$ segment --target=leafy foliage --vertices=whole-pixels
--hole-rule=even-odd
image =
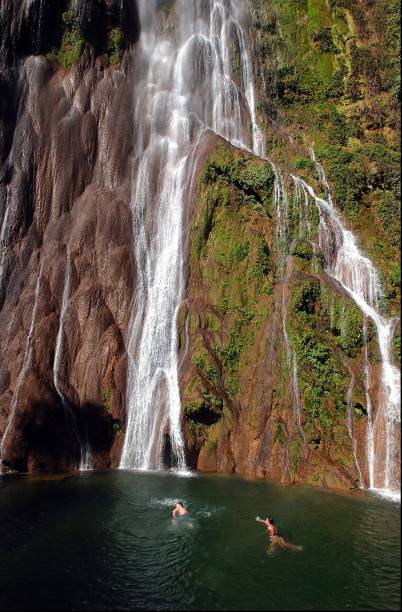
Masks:
[[[113,65],[119,64],[122,58],[123,52],[123,31],[119,28],[114,28],[109,32],[108,39],[108,46],[110,61]]]
[[[79,26],[73,11],[69,10],[62,14],[62,17],[65,28],[62,39],[60,49],[53,49],[47,56],[50,61],[54,61],[61,65],[64,69],[68,70],[80,57],[85,43],[85,41],[80,32]]]
[[[110,388],[106,388],[102,395],[102,397],[103,405],[106,412],[109,413],[111,412],[111,397],[112,393]]]

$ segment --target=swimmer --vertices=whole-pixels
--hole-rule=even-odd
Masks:
[[[286,542],[283,537],[279,535],[274,519],[272,517],[268,517],[264,520],[257,517],[256,518],[257,521],[262,523],[266,526],[270,539],[270,543],[268,548],[268,552],[273,553],[279,548],[287,550],[302,550],[302,546],[299,546]]]
[[[181,517],[185,516],[189,514],[187,508],[185,508],[185,507],[181,501],[177,501],[175,505],[175,508],[172,513],[173,518]]]

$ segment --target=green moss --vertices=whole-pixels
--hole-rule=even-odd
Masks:
[[[382,223],[384,231],[386,231],[391,245],[398,247],[400,246],[400,226],[401,222],[400,203],[396,194],[389,191],[379,191],[377,199],[378,203],[378,207],[377,209],[378,215]]]
[[[221,147],[207,160],[204,166],[202,174],[202,181],[204,185],[213,184],[223,184],[235,187],[243,193],[238,194],[238,199],[241,198],[241,203],[245,203],[253,207],[257,204],[261,204],[266,209],[268,213],[271,211],[271,200],[275,176],[271,164],[244,155],[237,158],[229,154],[226,148]],[[226,204],[236,201],[232,198],[227,199]]]
[[[400,334],[395,334],[393,338],[393,343],[394,359],[396,363],[400,365],[401,361],[401,338]]]
[[[363,320],[361,312],[355,307],[349,305],[349,306],[345,308],[342,314],[341,329],[341,334],[337,341],[338,344],[349,357],[356,357],[363,345]]]
[[[70,69],[73,63],[79,60],[85,43],[85,41],[80,32],[79,26],[73,11],[70,10],[63,13],[62,17],[64,25],[64,32],[62,37],[60,49],[54,49],[46,56],[50,61],[59,63],[66,70]]]
[[[102,395],[102,399],[105,412],[110,413],[111,411],[111,397],[112,393],[110,388],[106,388],[108,389],[105,389]]]
[[[305,409],[309,416],[316,420],[324,432],[328,434],[330,427],[344,415],[344,406],[342,401],[345,395],[347,387],[347,372],[332,355],[330,347],[317,337],[311,330],[292,325],[290,331],[290,336],[296,353],[298,369],[300,377],[300,383]]]
[[[301,259],[308,261],[312,259],[313,255],[313,250],[310,242],[305,240],[297,240],[294,244],[292,250],[292,255],[296,256]]]
[[[192,359],[192,363],[197,366],[209,381],[216,384],[220,382],[220,374],[218,369],[211,363],[210,359],[207,355],[206,351],[201,351],[193,355]]]
[[[313,314],[315,311],[317,302],[321,293],[320,283],[316,280],[311,280],[303,283],[293,291],[291,303],[291,308],[297,313]]]
[[[250,251],[250,246],[249,242],[247,242],[243,244],[240,243],[236,243],[232,250],[231,255],[230,253],[230,258],[232,262],[239,262],[244,260],[248,255]]]
[[[210,312],[207,312],[206,317],[206,325],[209,330],[213,331],[220,332],[222,327],[221,322],[221,321],[217,316]]]
[[[215,385],[222,385],[228,395],[234,397],[238,394],[242,369],[246,364],[257,331],[266,315],[265,303],[272,291],[272,275],[270,247],[267,240],[258,228],[261,222],[267,226],[269,222],[265,213],[262,222],[259,207],[263,210],[267,200],[271,198],[274,176],[271,165],[261,162],[248,154],[231,149],[225,144],[220,144],[213,152],[205,163],[200,177],[199,190],[200,196],[196,223],[192,229],[192,266],[198,270],[204,286],[208,288],[209,302],[224,319],[224,326],[219,321],[219,329],[225,329],[224,341],[216,342],[216,336],[211,343],[214,347],[214,363],[202,363],[204,375]],[[225,200],[221,197],[223,191],[226,195]],[[250,205],[250,198],[256,201]]]
[[[123,432],[122,430],[121,423],[118,421],[114,421],[113,424],[113,431],[115,436],[119,437],[121,436]]]
[[[204,370],[206,365],[206,354],[204,350],[200,352],[193,355],[192,362],[198,367],[202,370]]]
[[[116,65],[120,63],[122,58],[123,52],[123,43],[124,39],[122,30],[119,28],[114,28],[109,32],[108,39],[108,50],[111,64]]]
[[[305,157],[296,157],[293,162],[293,165],[295,169],[302,170],[309,170],[314,172],[315,170],[315,166],[314,162],[310,159]]]
[[[266,277],[271,270],[270,259],[270,250],[268,244],[264,238],[260,240],[257,251],[256,263],[252,267],[252,275],[260,280]]]
[[[313,34],[312,39],[316,44],[320,52],[325,53],[336,54],[340,52],[333,41],[332,32],[331,27],[321,27],[316,30]]]
[[[293,478],[297,472],[300,460],[302,446],[302,442],[300,438],[296,436],[291,442],[289,446],[289,453],[291,461],[291,465],[290,470]]]
[[[332,183],[336,205],[352,220],[356,219],[360,204],[361,198],[367,186],[367,172],[360,154],[351,152],[336,146],[331,146],[320,149],[319,154],[322,161],[328,172],[329,179]]]
[[[277,421],[276,424],[275,428],[274,441],[282,446],[284,446],[286,442],[287,438],[287,434],[285,426],[283,422],[281,421]]]

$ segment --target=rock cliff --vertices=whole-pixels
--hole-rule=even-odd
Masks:
[[[271,0],[250,0],[247,30],[252,48],[258,106],[257,112],[269,156],[277,166],[237,148],[210,132],[204,136],[194,186],[189,194],[185,235],[187,287],[178,317],[180,386],[187,465],[206,471],[235,471],[279,480],[345,488],[368,485],[366,446],[368,406],[381,377],[378,344],[373,326],[368,324],[364,338],[362,313],[344,289],[324,272],[324,254],[313,246],[320,218],[291,180],[291,172],[303,177],[319,192],[323,190],[307,149],[313,145],[323,164],[338,208],[382,273],[384,314],[397,314],[400,296],[399,249],[398,89],[394,32],[399,13],[396,3],[337,0],[310,2]],[[119,465],[126,420],[127,334],[135,302],[135,263],[133,259],[132,176],[133,161],[136,54],[140,25],[136,3],[128,0],[26,0],[20,4],[4,0],[0,9],[2,35],[0,69],[0,330],[0,423],[2,469],[21,471],[55,471],[76,468],[83,460],[83,449],[91,452],[95,469]],[[174,29],[174,2],[159,2],[161,28]],[[286,241],[280,219],[284,193],[289,193]],[[369,396],[365,393],[365,363],[370,359],[373,383]],[[399,359],[400,331],[394,333],[395,362]],[[379,28],[378,7],[383,7],[387,27]],[[232,49],[233,66],[239,49]]]

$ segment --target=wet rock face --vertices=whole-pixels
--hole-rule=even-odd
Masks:
[[[107,67],[96,55],[94,47],[87,44],[80,59],[69,72],[56,70],[44,56],[30,56],[6,67],[1,85],[7,99],[2,101],[0,130],[3,135],[0,176],[0,219],[1,231],[0,276],[1,379],[0,390],[0,427],[4,468],[21,470],[55,470],[71,468],[80,460],[77,436],[87,435],[94,452],[95,468],[118,463],[122,438],[119,434],[123,425],[126,371],[125,340],[131,312],[133,279],[130,195],[132,154],[132,78],[131,55],[127,52],[120,66]],[[9,18],[11,37],[19,24],[14,3],[5,2],[1,19]],[[117,3],[107,2],[108,11],[114,16]],[[91,17],[84,9],[89,2],[81,6],[88,23]],[[23,52],[16,36],[14,49]],[[133,3],[122,3],[126,12]],[[50,3],[62,10],[62,3]]]
[[[358,474],[357,464],[366,465],[364,438],[368,419],[352,409],[352,401],[362,406],[366,401],[362,379],[363,355],[360,312],[340,286],[323,274],[320,253],[314,254],[296,239],[284,261],[278,246],[278,217],[272,209],[274,176],[271,165],[216,139],[209,142],[209,150],[200,162],[199,182],[195,192],[191,229],[187,298],[179,317],[180,343],[179,370],[182,394],[183,423],[188,449],[188,462],[202,471],[233,471],[275,479],[285,483],[304,482],[333,487],[348,488],[367,483],[367,473]],[[299,225],[300,213],[293,202],[291,211]],[[356,458],[353,452],[351,434],[358,440]],[[292,368],[295,362],[298,370],[296,379]],[[295,201],[289,192],[289,203]],[[351,412],[348,418],[348,400]]]
[[[139,33],[139,20],[136,2],[124,0],[22,0],[17,3],[12,0],[3,0],[0,12],[0,23],[2,34],[2,63],[11,63],[15,58],[23,57],[33,54],[46,54],[53,48],[59,48],[64,29],[63,14],[70,10],[76,17],[80,31],[86,41],[94,46],[96,53],[103,53],[106,46],[108,34],[112,28],[120,28],[124,34],[125,46],[137,40]]]

